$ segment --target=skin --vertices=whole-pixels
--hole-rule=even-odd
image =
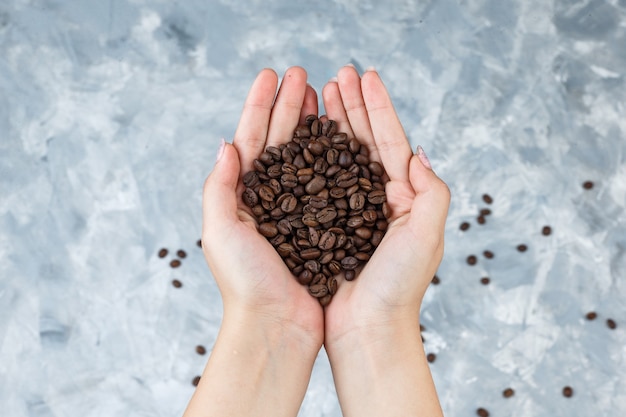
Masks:
[[[295,416],[300,408],[317,354],[323,343],[329,356],[339,400],[345,416],[439,416],[441,411],[422,345],[419,328],[419,314],[422,298],[443,256],[443,233],[450,197],[448,188],[434,173],[423,154],[414,156],[383,83],[375,71],[367,71],[362,78],[352,66],[346,66],[323,88],[322,95],[328,117],[339,122],[339,130],[357,137],[370,151],[370,159],[383,163],[389,177],[386,190],[392,216],[387,234],[355,282],[343,281],[329,306],[323,309],[294,278],[269,242],[257,232],[256,221],[240,198],[243,188],[240,177],[252,168],[252,161],[268,146],[286,143],[307,114],[317,114],[317,94],[307,83],[305,70],[295,66],[287,70],[277,94],[278,76],[268,68],[260,72],[249,92],[233,142],[222,146],[214,169],[204,184],[202,248],[223,297],[224,315],[219,335],[199,384],[185,412],[185,417],[206,416]]]

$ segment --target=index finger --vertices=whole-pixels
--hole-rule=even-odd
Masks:
[[[278,75],[271,69],[263,69],[257,76],[249,92],[245,102],[240,120],[233,139],[233,144],[238,151],[241,165],[241,172],[246,172],[253,169],[253,160],[264,150],[267,138],[270,116],[278,84]]]
[[[368,70],[362,75],[361,82],[362,92],[376,146],[386,172],[391,180],[404,181],[409,181],[409,163],[413,153],[402,126],[385,87],[376,71]]]

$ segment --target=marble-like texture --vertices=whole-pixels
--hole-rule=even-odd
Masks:
[[[421,144],[452,191],[445,258],[438,274],[442,283],[430,287],[422,309],[427,352],[437,353],[432,369],[446,416],[474,415],[476,407],[485,407],[495,416],[623,416],[626,412],[626,0],[620,0],[361,0],[317,1],[261,0],[150,0],[7,0],[0,5],[0,416],[180,416],[207,358],[194,353],[195,345],[212,346],[222,316],[219,294],[198,248],[201,185],[212,166],[220,137],[231,138],[250,82],[261,67],[306,66],[312,84],[318,91],[341,65],[351,62],[361,69],[374,64],[385,80],[413,145]],[[300,416],[341,416],[327,360],[321,351]],[[177,270],[155,254],[162,247],[189,253]],[[485,226],[475,222],[485,192],[494,197]],[[565,384],[575,388],[572,399],[560,395]],[[478,255],[477,266],[466,265],[468,254]],[[591,309],[599,313],[595,322],[583,319]],[[511,386],[516,394],[507,400],[500,393]],[[613,331],[604,322],[611,316],[619,325]],[[552,225],[553,235],[542,236],[542,226]],[[472,223],[467,233],[458,229],[463,220]],[[486,248],[496,253],[492,260],[481,256]],[[580,185],[589,179],[596,184],[590,191]],[[170,285],[175,277],[184,283],[179,290]],[[523,254],[515,249],[520,242],[529,246]],[[487,287],[479,282],[484,275],[492,279]]]

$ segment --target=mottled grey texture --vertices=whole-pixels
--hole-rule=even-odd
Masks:
[[[445,258],[438,274],[442,283],[429,289],[422,308],[426,351],[438,354],[431,368],[447,416],[472,416],[479,405],[500,416],[620,416],[626,414],[626,80],[626,1],[516,0],[267,1],[11,0],[0,3],[0,413],[4,416],[180,416],[193,390],[191,379],[201,372],[207,357],[195,354],[196,344],[212,347],[221,318],[221,299],[199,249],[201,186],[212,166],[220,137],[231,138],[247,91],[258,69],[271,66],[281,73],[290,65],[304,65],[317,91],[343,65],[376,66],[389,89],[413,146],[421,144],[452,191]],[[320,353],[300,416],[340,416],[340,412],[326,356]],[[155,254],[162,247],[189,252],[180,269],[173,270]],[[482,227],[474,222],[485,192],[493,195],[492,213]],[[560,393],[565,384],[574,387],[574,397],[566,399]],[[500,393],[510,385],[517,393],[507,400]],[[464,263],[470,253],[480,258],[474,267]],[[600,317],[591,323],[583,317],[593,309]],[[554,227],[551,237],[540,234],[546,223]],[[611,331],[604,322],[611,316],[619,324]],[[473,224],[465,234],[458,229],[463,220]],[[492,260],[481,256],[486,248],[496,253]],[[593,190],[582,189],[585,180],[595,181]],[[184,283],[179,290],[170,285],[175,277]],[[523,254],[514,249],[520,242],[529,246]],[[488,287],[479,283],[483,275],[492,278]]]

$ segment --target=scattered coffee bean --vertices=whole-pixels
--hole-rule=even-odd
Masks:
[[[583,188],[587,190],[589,190],[593,188],[594,187],[594,183],[591,181],[585,181],[583,184]]]
[[[182,282],[177,279],[173,279],[175,280],[172,280],[172,285],[176,288],[181,288],[183,284],[182,283]]]
[[[436,285],[440,284],[440,278],[436,275],[435,275],[432,280],[432,284]]]
[[[478,224],[483,225],[486,223],[486,219],[483,215],[479,215],[481,216],[478,216],[476,220]]]
[[[194,377],[192,381],[192,385],[197,386],[198,386],[199,383],[201,378],[200,376],[195,376],[197,377]]]
[[[169,252],[166,248],[163,248],[159,250],[158,254],[159,258],[163,258],[167,256]]]
[[[200,345],[197,345],[195,351],[196,349],[197,354],[201,355],[205,355],[206,353],[206,348],[204,346]]]
[[[569,386],[565,386],[562,391],[563,395],[564,396],[568,398],[573,396],[573,388]]]
[[[616,329],[617,325],[615,321],[614,320],[609,318],[606,321],[607,326],[612,330]]]
[[[488,259],[491,259],[495,257],[494,253],[488,250],[485,250],[483,253],[484,257]]]
[[[431,363],[435,362],[436,358],[436,354],[432,353],[428,353],[430,354],[427,354],[427,360],[430,364]]]
[[[502,393],[505,398],[509,398],[513,396],[515,392],[514,391],[512,388],[506,388]]]
[[[470,223],[466,222],[462,222],[464,223],[461,223],[460,228],[461,231],[465,231],[469,229],[470,227]]]
[[[477,257],[474,255],[469,255],[466,260],[467,264],[474,266],[477,262]]]
[[[482,198],[485,203],[488,204],[492,204],[493,202],[493,198],[488,194],[483,194]]]
[[[486,277],[482,277],[484,278],[481,278],[480,282],[484,285],[488,285],[490,282],[490,278]]]
[[[265,149],[253,163],[254,169],[242,177],[244,188],[242,200],[256,218],[259,231],[275,248],[298,281],[308,287],[310,294],[318,299],[321,305],[327,305],[337,290],[337,280],[333,277],[343,272],[347,282],[355,278],[357,269],[370,259],[375,249],[381,242],[388,226],[387,219],[391,214],[385,191],[384,170],[379,162],[369,160],[368,150],[355,139],[342,132],[337,132],[337,123],[325,117],[320,119],[315,114],[305,117],[306,123],[295,128],[290,142]]]
[[[181,266],[181,261],[177,259],[175,259],[170,262],[170,266],[173,268],[177,268]]]
[[[586,315],[586,319],[590,321],[592,321],[596,319],[597,317],[597,313],[592,311],[593,312],[588,312]]]
[[[480,216],[486,216],[491,214],[491,210],[487,208],[484,208],[479,211]]]
[[[476,411],[476,414],[480,417],[489,417],[489,413],[486,409],[482,408],[478,408]]]
[[[542,233],[544,236],[548,236],[551,235],[552,231],[551,227],[546,225],[542,229]]]
[[[197,247],[202,248],[202,242],[200,238],[196,243]]]
[[[527,245],[523,244],[521,244],[517,246],[517,250],[520,252],[524,252],[527,251],[528,248]]]
[[[177,256],[182,259],[186,258],[187,255],[185,251],[181,249],[177,251]]]

